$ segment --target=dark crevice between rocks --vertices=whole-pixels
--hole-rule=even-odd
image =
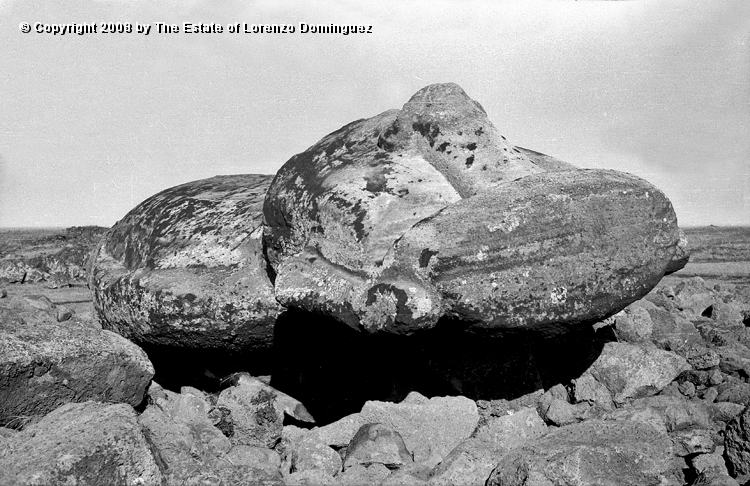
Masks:
[[[469,333],[460,322],[442,319],[434,329],[410,336],[376,335],[359,332],[330,318],[292,309],[281,315],[276,323],[272,348],[231,354],[223,351],[172,348],[142,345],[156,368],[155,381],[164,387],[177,392],[186,384],[213,393],[223,389],[222,378],[241,370],[256,376],[270,376],[270,386],[301,401],[320,425],[328,424],[350,414],[359,412],[367,400],[400,402],[413,390],[427,397],[463,395],[474,400],[514,399],[541,389],[547,389],[558,383],[566,384],[583,373],[599,355],[603,346],[612,336],[594,332],[591,326],[581,326],[550,338],[539,332],[517,331],[491,337]]]
[[[714,309],[714,307],[715,306],[711,305],[705,309],[701,314],[702,317],[711,318],[712,318]]]

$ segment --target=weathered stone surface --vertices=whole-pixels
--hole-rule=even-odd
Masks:
[[[264,207],[267,256],[276,274],[275,291],[282,304],[328,314],[358,329],[404,333],[433,326],[444,314],[488,328],[529,327],[581,322],[606,317],[646,294],[661,278],[674,253],[679,236],[672,206],[660,191],[639,178],[615,171],[574,170],[565,163],[510,145],[489,122],[483,109],[454,84],[441,84],[422,88],[403,108],[349,124],[285,163],[272,183]]]
[[[742,413],[733,418],[727,425],[725,433],[725,449],[730,473],[734,476],[750,474],[750,407],[744,409]]]
[[[689,318],[699,317],[718,301],[716,293],[711,289],[707,287],[704,280],[700,277],[692,277],[681,282],[674,287],[674,291],[672,297],[678,308],[684,311]]]
[[[93,253],[90,286],[93,290],[95,306],[105,328],[113,330],[135,342],[209,349],[239,350],[254,346],[268,347],[272,341],[274,323],[281,310],[274,297],[262,251],[262,204],[272,176],[263,175],[215,176],[168,189],[148,199],[136,207],[110,230]]]
[[[434,282],[442,295],[447,314],[483,327],[529,327],[600,320],[645,295],[659,280],[673,250],[673,213],[670,204],[657,189],[632,176],[612,171],[571,171],[533,175],[455,203],[412,227],[395,245],[393,268],[407,268],[424,281]],[[602,226],[602,218],[611,223]],[[621,276],[626,268],[628,277]],[[422,255],[435,255],[428,259]]]
[[[391,469],[402,467],[413,462],[413,457],[407,449],[403,439],[399,433],[391,428],[382,424],[373,423],[363,425],[354,436],[348,445],[344,465],[345,469],[358,465],[369,466],[373,464],[381,464]]]
[[[691,465],[696,473],[696,478],[691,484],[691,486],[739,486],[739,483],[734,479],[730,477],[722,454],[724,448],[717,448],[716,452],[708,454],[700,454],[696,456],[691,460]]]
[[[657,431],[670,434],[675,432],[687,430],[709,430],[713,427],[707,406],[700,401],[689,401],[682,398],[659,395],[635,400],[622,408],[603,414],[601,418],[618,422],[631,421],[651,426]]]
[[[572,389],[574,402],[579,403],[583,402],[600,407],[605,410],[610,410],[613,406],[611,395],[607,387],[598,381],[589,373],[585,373],[580,377],[573,380],[573,385]]]
[[[230,441],[210,420],[211,406],[207,396],[192,387],[183,387],[179,395],[154,384],[149,390],[150,404],[139,417],[138,421],[152,446],[157,453],[168,484],[202,485],[207,484],[253,484],[278,485],[283,484],[280,469],[280,459],[277,453],[265,448],[245,446],[232,446]]]
[[[615,403],[620,404],[631,398],[653,395],[659,392],[678,376],[681,372],[691,368],[685,359],[673,353],[646,346],[638,346],[625,343],[611,342],[605,344],[600,355],[589,369],[589,373],[609,390]]]
[[[550,433],[540,439],[503,456],[487,481],[488,486],[505,486],[575,484],[581,486],[618,486],[629,485],[636,486],[659,485],[669,474],[672,464],[672,445],[669,438],[648,426],[635,423],[607,422],[595,420],[563,427]]]
[[[278,453],[272,450],[262,447],[258,447],[239,445],[234,447],[225,455],[224,460],[234,466],[250,466],[265,472],[270,476],[278,475],[281,467],[281,459]]]
[[[285,394],[264,383],[256,378],[243,374],[235,385],[222,391],[216,403],[216,408],[222,412],[221,425],[234,445],[246,445],[261,446],[272,448],[281,438],[285,413],[298,419],[302,417],[312,419],[302,404]]]
[[[360,412],[347,416],[331,424],[304,432],[298,429],[289,440],[294,441],[307,434],[316,434],[324,444],[339,448],[347,446],[358,430],[364,425],[370,423],[381,423],[395,430],[402,436],[407,448],[413,454],[414,462],[435,466],[455,447],[470,436],[478,424],[479,416],[475,402],[465,397],[436,397],[429,399],[413,391],[400,403],[367,401]]]
[[[685,267],[690,259],[690,247],[686,236],[683,230],[679,228],[679,239],[677,244],[675,253],[665,271],[665,274],[673,273]]]
[[[469,486],[484,484],[497,463],[499,457],[509,451],[520,447],[544,435],[548,429],[534,408],[525,408],[515,412],[499,417],[491,417],[486,424],[480,425],[475,433],[468,439],[459,444],[434,470],[428,484],[432,486]]]
[[[93,400],[105,402],[121,402],[136,406],[142,402],[147,387],[154,374],[154,369],[144,352],[137,346],[115,333],[78,325],[69,321],[59,323],[46,312],[24,307],[22,302],[11,300],[21,307],[0,307],[0,424],[6,424],[21,417],[42,416],[66,403]]]
[[[322,470],[331,476],[334,476],[342,470],[342,457],[332,448],[326,444],[315,434],[300,435],[294,440],[290,440],[287,449],[287,461],[288,465],[284,468],[291,472],[299,472],[314,469]]]
[[[384,465],[379,463],[375,463],[368,466],[357,464],[347,469],[336,478],[336,484],[341,486],[358,485],[380,485],[392,472]]]
[[[149,444],[136,421],[136,412],[127,404],[110,405],[92,402],[66,404],[47,415],[39,422],[30,426],[6,440],[0,450],[0,484],[9,485],[72,484],[109,484],[114,485],[161,484],[163,477]]]

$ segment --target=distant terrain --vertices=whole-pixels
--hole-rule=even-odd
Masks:
[[[695,227],[683,228],[689,243],[691,256],[688,264],[682,270],[664,279],[683,278],[699,276],[712,283],[724,282],[739,284],[750,284],[750,227],[730,227],[707,226],[703,227]]]

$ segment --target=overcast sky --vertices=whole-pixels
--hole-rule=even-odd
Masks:
[[[275,172],[289,158],[345,124],[401,106],[421,87],[436,82],[455,82],[484,106],[491,120],[511,143],[552,155],[582,167],[610,168],[631,172],[652,182],[672,199],[681,226],[750,224],[750,4],[747,0],[611,1],[451,1],[371,2],[319,1],[291,7],[280,1],[180,0],[26,1],[0,0],[0,227],[112,225],[141,201],[167,187],[220,174]],[[372,34],[229,34],[226,23],[253,24],[354,24],[372,26]],[[34,32],[33,24],[98,23],[103,21],[151,24],[150,35],[105,33],[57,36]],[[155,23],[217,23],[226,27],[221,34],[157,34]],[[21,33],[20,22],[32,24],[32,33]]]

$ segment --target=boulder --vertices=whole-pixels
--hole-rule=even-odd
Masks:
[[[138,424],[136,414],[131,406],[124,404],[105,404],[92,402],[66,404],[50,413],[37,423],[7,439],[0,448],[0,484],[9,485],[70,484],[105,484],[120,485],[143,484],[162,484],[163,477],[150,445]]]
[[[282,433],[281,449],[285,450],[284,470],[291,473],[299,472],[316,469],[326,472],[329,476],[334,476],[341,471],[343,462],[338,452],[326,444],[315,434],[304,435],[306,434],[289,433],[287,429],[296,427],[288,426]],[[290,439],[290,435],[295,436]]]
[[[275,275],[276,296],[282,304],[330,315],[356,329],[404,333],[432,327],[445,314],[481,328],[519,328],[567,325],[604,318],[646,294],[661,278],[674,253],[679,235],[672,206],[659,190],[637,177],[613,171],[572,169],[511,145],[490,123],[482,107],[454,84],[437,84],[421,89],[399,110],[391,110],[366,120],[356,121],[327,136],[308,150],[291,158],[277,173],[264,203],[266,255]]]
[[[660,391],[676,378],[680,373],[691,368],[685,359],[673,353],[647,346],[638,346],[625,343],[613,342],[608,342],[604,346],[600,355],[590,367],[589,372],[595,379],[606,387],[612,396],[613,401],[617,404],[624,404],[628,399],[654,395]]]
[[[507,486],[567,484],[575,484],[581,486],[640,486],[665,484],[672,471],[672,444],[669,438],[646,425],[629,422],[608,422],[596,420],[589,421],[560,428],[533,442],[502,456],[486,482],[487,486]]]
[[[315,422],[302,404],[291,397],[277,390],[258,379],[245,374],[241,374],[236,384],[222,391],[216,402],[216,409],[221,410],[220,426],[230,438],[234,445],[248,445],[272,448],[281,438],[285,414],[301,421],[310,422]]]
[[[262,251],[262,221],[261,206],[272,177],[264,175],[236,175],[215,177],[173,187],[151,197],[132,210],[107,233],[93,253],[89,283],[94,293],[94,303],[104,328],[112,330],[138,343],[207,349],[236,351],[256,347],[269,347],[272,342],[274,322],[282,309],[275,300]]]
[[[154,374],[154,368],[144,352],[139,347],[113,332],[95,329],[68,321],[59,323],[46,312],[27,307],[0,307],[0,425],[26,418],[44,415],[66,403],[94,400],[104,402],[122,402],[136,407],[142,402],[148,385]]]

